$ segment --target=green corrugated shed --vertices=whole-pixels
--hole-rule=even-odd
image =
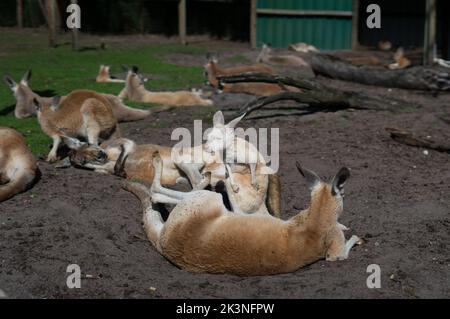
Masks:
[[[264,43],[269,43],[275,47],[287,47],[290,43],[303,42],[311,44],[322,50],[339,49],[344,49],[351,48],[352,24],[351,17],[309,16],[273,15],[269,14],[257,14],[257,45],[260,46]],[[311,10],[343,11],[352,12],[352,0],[257,0],[257,9]]]

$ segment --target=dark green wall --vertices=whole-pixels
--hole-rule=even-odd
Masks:
[[[340,17],[310,16],[306,17],[294,16],[265,15],[259,14],[257,20],[257,45],[259,46],[263,43],[269,43],[275,47],[287,47],[289,44],[297,42],[306,42],[314,45],[320,49],[342,49],[351,48],[351,41],[352,23],[350,17]],[[258,8],[273,9],[307,10],[352,11],[352,0],[258,0]]]

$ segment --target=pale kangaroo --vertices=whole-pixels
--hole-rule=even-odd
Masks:
[[[411,61],[407,58],[406,57],[403,48],[399,47],[401,48],[398,48],[394,55],[394,57],[395,63],[389,64],[388,67],[390,69],[401,69],[409,67],[411,65]]]
[[[263,44],[261,52],[257,58],[256,62],[260,63],[275,64],[289,66],[296,66],[303,67],[310,66],[302,58],[297,56],[291,55],[274,55],[270,46],[266,44]]]
[[[24,138],[20,133],[13,129],[2,127],[0,127],[0,202],[4,201],[30,188],[37,178],[38,170],[35,158],[27,146]]]
[[[161,184],[169,186],[181,183],[190,183],[194,189],[203,189],[209,184],[213,187],[217,186],[219,182],[225,180],[226,172],[221,159],[202,150],[202,145],[187,150],[185,155],[191,157],[196,150],[200,152],[204,162],[193,163],[189,162],[184,163],[173,157],[172,148],[152,144],[136,145],[133,141],[122,138],[105,142],[100,146],[92,145],[64,135],[63,140],[68,147],[72,149],[69,155],[71,163],[76,166],[92,169],[98,172],[118,175],[131,180],[137,180],[148,185],[152,184],[155,174],[152,159],[153,154],[159,152],[163,162],[163,174],[161,178]],[[281,209],[280,184],[279,177],[275,174],[269,175],[267,185],[267,175],[257,174],[258,190],[252,186],[250,172],[244,167],[237,167],[230,173],[239,189],[239,193],[234,193],[229,196],[230,206],[244,212],[249,212],[271,213],[279,218]]]
[[[217,61],[212,57],[204,66],[204,72],[208,79],[209,84],[215,88],[219,88],[224,93],[246,93],[258,96],[268,96],[285,91],[301,92],[302,91],[298,88],[290,86],[281,86],[277,84],[252,82],[245,83],[220,83],[217,77],[222,76],[238,75],[247,72],[264,73],[275,74],[275,70],[264,64],[259,64],[220,69],[217,65]]]
[[[110,66],[102,65],[101,65],[97,76],[96,77],[96,82],[103,83],[125,83],[125,80],[123,79],[119,79],[110,75]]]
[[[36,109],[33,103],[34,97],[43,103],[51,103],[52,98],[41,97],[32,91],[28,83],[31,77],[31,70],[28,70],[19,83],[16,83],[11,76],[7,75],[4,76],[4,80],[13,92],[16,99],[15,114],[16,118],[24,118],[34,116],[36,116]],[[110,101],[114,114],[119,122],[134,121],[143,119],[149,116],[153,112],[150,110],[135,109],[124,105],[122,101],[117,96],[109,94],[103,94],[99,93]],[[61,101],[65,99],[65,96],[61,96]]]
[[[37,114],[39,123],[43,132],[53,139],[53,146],[47,157],[47,161],[54,162],[57,158],[57,151],[62,139],[62,135],[79,136],[85,138],[91,144],[97,145],[100,140],[105,140],[120,136],[117,120],[112,110],[111,104],[106,97],[93,91],[83,90],[79,90],[71,92],[61,103],[58,97],[55,97],[51,103],[46,102],[42,103],[36,99],[33,99],[37,109]]]
[[[131,101],[149,103],[154,103],[167,106],[208,106],[213,104],[212,100],[201,98],[201,92],[182,91],[168,92],[155,92],[149,91],[145,88],[143,79],[137,74],[137,68],[133,66],[133,69],[128,71],[128,72],[124,89],[117,95],[122,99],[127,98]]]
[[[347,242],[337,220],[343,210],[343,186],[349,176],[349,169],[343,168],[339,171],[330,183],[325,183],[314,173],[297,165],[300,172],[307,180],[311,189],[311,206],[285,222],[269,215],[253,214],[243,214],[237,211],[229,212],[223,204],[222,196],[216,193],[203,190],[186,193],[169,190],[160,185],[162,162],[159,156],[154,157],[155,178],[150,192],[139,183],[128,183],[123,187],[133,193],[141,200],[144,215],[143,220],[145,232],[157,251],[180,268],[193,272],[224,273],[243,276],[266,275],[293,272],[302,267],[324,258],[329,261],[343,260],[348,258],[350,249],[356,244],[362,242],[355,234]],[[154,201],[176,204],[165,223],[159,212],[151,208]],[[226,180],[227,190],[229,190],[229,180]]]
[[[251,182],[254,187],[258,188],[259,184],[257,180],[257,173],[265,175],[273,174],[266,165],[265,159],[255,146],[244,139],[236,136],[235,133],[235,127],[246,114],[234,119],[227,124],[224,123],[224,117],[222,112],[219,111],[214,114],[213,121],[213,127],[207,137],[207,141],[205,144],[205,151],[216,154],[221,154],[227,172],[231,172],[231,166],[237,164],[244,164],[249,166],[251,175]],[[232,174],[230,174],[230,183],[235,193],[239,191]]]

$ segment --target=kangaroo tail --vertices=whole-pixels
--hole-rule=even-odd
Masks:
[[[5,185],[0,186],[0,202],[7,200],[20,193],[28,189],[33,183],[37,175],[33,172],[24,172],[19,176]]]
[[[147,188],[147,187],[142,184],[135,182],[123,182],[121,187],[125,190],[130,192],[136,196],[141,202],[142,207],[145,212],[150,206],[150,208],[152,207],[150,192]]]
[[[269,180],[268,190],[267,203],[268,209],[270,213],[276,217],[280,218],[281,216],[281,184],[280,179],[278,174],[270,174],[269,176],[268,174]]]
[[[108,94],[104,96],[110,101],[112,108],[114,114],[119,122],[137,121],[143,119],[147,117],[152,113],[151,110],[136,109],[127,106],[116,96]]]

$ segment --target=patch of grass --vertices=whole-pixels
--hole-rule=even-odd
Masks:
[[[227,59],[228,62],[241,63],[243,64],[251,62],[252,61],[245,56],[241,54],[239,54],[228,58]]]
[[[111,65],[111,74],[123,72],[120,65],[138,65],[142,73],[151,74],[161,78],[150,81],[145,84],[148,90],[168,90],[189,89],[192,85],[204,82],[201,66],[183,66],[166,63],[163,57],[168,54],[178,53],[198,55],[206,53],[205,49],[175,44],[151,45],[135,47],[84,50],[74,53],[68,43],[55,48],[48,48],[46,35],[30,33],[24,34],[2,32],[2,40],[0,44],[0,76],[8,72],[18,82],[27,69],[32,69],[33,76],[29,84],[34,91],[52,91],[59,95],[65,95],[76,89],[89,89],[104,93],[117,94],[121,91],[123,84],[109,83],[96,83],[94,80],[100,64]],[[0,116],[0,125],[15,128],[24,134],[31,149],[35,154],[47,152],[51,139],[42,133],[36,118],[32,118],[19,120],[15,118],[13,112]],[[15,104],[15,99],[7,85],[0,85],[0,112],[10,109],[10,106]],[[148,108],[156,106],[126,101],[130,107]]]
[[[214,113],[218,111],[218,109],[216,106],[212,105],[210,106],[203,106],[200,108],[196,109],[195,114],[200,118],[212,118],[214,114]]]

